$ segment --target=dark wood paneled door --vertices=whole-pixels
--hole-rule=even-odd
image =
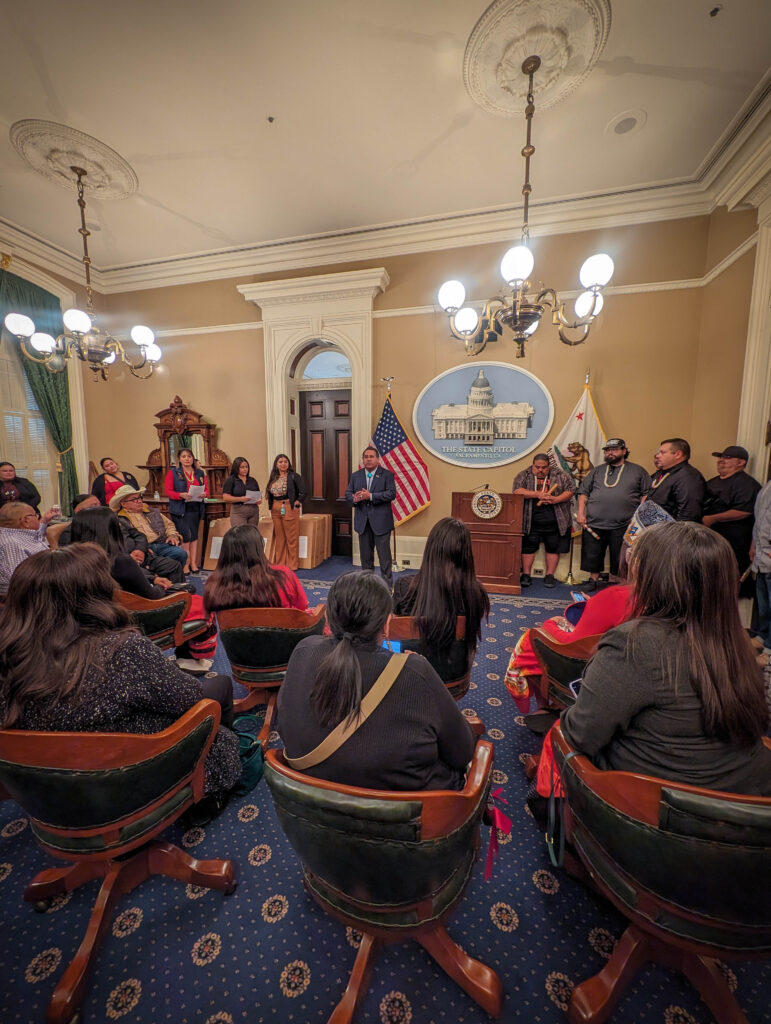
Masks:
[[[300,396],[300,421],[302,474],[308,489],[308,496],[302,509],[306,513],[332,515],[332,533],[331,550],[333,555],[352,555],[352,530],[351,511],[345,500],[345,493],[351,472],[351,390],[303,391]]]

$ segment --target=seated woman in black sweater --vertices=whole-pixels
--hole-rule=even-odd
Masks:
[[[0,727],[38,731],[155,733],[164,730],[204,697],[220,701],[223,721],[206,761],[206,789],[217,807],[242,774],[236,737],[225,725],[232,724],[232,684],[228,678],[217,676],[199,681],[183,672],[130,624],[129,613],[113,600],[114,584],[105,552],[94,544],[74,544],[58,550],[41,552],[26,559],[14,572],[0,625]]]
[[[738,575],[735,557],[726,540],[704,526],[689,521],[657,525],[645,532],[633,549],[629,569],[634,589],[632,619],[605,634],[593,659],[587,664],[576,704],[562,714],[562,729],[568,741],[602,768],[634,772],[712,789],[754,795],[771,795],[771,750],[762,743],[770,722],[761,671],[737,610]]]
[[[331,756],[305,771],[314,777],[365,788],[402,790],[461,789],[464,783],[464,771],[475,749],[475,736],[435,671],[424,658],[411,653],[391,688],[371,714]],[[302,758],[316,748],[337,725],[350,717],[355,724],[362,701],[393,656],[381,646],[391,608],[391,594],[382,580],[370,573],[352,572],[339,577],[328,591],[327,619],[332,636],[310,636],[299,643],[292,654],[278,697],[279,730],[289,758]]]
[[[109,508],[87,508],[75,514],[70,529],[69,543],[95,543],[106,552],[112,577],[121,590],[151,600],[158,600],[174,587],[170,580],[156,576],[142,567],[126,552],[124,540],[117,515]],[[205,611],[202,596],[193,593],[187,620],[209,619],[209,628],[176,649],[176,656],[180,665],[184,670],[205,672],[212,668],[212,659],[217,647],[217,629],[213,618]]]
[[[466,616],[465,636],[469,664],[472,659],[481,636],[481,622],[489,616],[490,602],[487,593],[476,577],[470,534],[466,525],[456,519],[447,517],[436,523],[429,533],[424,551],[421,568],[416,575],[398,578],[394,588],[394,615],[415,617],[426,656],[433,661],[441,658],[450,648],[455,638],[457,616]]]

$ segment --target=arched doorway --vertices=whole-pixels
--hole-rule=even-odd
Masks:
[[[303,508],[304,513],[332,516],[331,554],[350,557],[352,553],[352,537],[350,509],[344,497],[351,470],[351,365],[346,355],[334,344],[324,339],[315,339],[302,349],[295,358],[289,372],[288,389],[289,431],[293,463],[298,466],[308,488],[308,495]]]

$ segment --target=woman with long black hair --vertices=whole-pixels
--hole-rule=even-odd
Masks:
[[[188,552],[190,572],[195,573],[200,571],[198,544],[199,525],[203,516],[203,500],[210,496],[206,475],[196,460],[192,450],[183,447],[178,454],[178,465],[169,469],[165,481],[166,496],[169,500],[169,513],[178,531],[182,537],[182,548]],[[191,497],[190,488],[194,486],[205,488],[201,497]]]
[[[261,497],[250,500],[248,493],[255,494],[260,492],[259,484],[256,479],[251,476],[250,465],[246,459],[239,456],[233,460],[231,470],[223,485],[223,501],[228,505],[230,518],[232,527],[247,524],[257,526],[260,516]]]
[[[733,551],[725,539],[704,526],[690,522],[672,522],[647,529],[632,550],[629,567],[633,591],[632,619],[604,634],[594,658],[587,664],[576,704],[562,715],[562,729],[568,741],[602,768],[634,772],[713,789],[757,795],[771,795],[771,751],[762,742],[770,721],[761,671],[738,612],[738,570]]]
[[[476,577],[470,534],[464,523],[448,516],[436,523],[429,533],[424,551],[421,568],[416,575],[398,578],[394,590],[394,614],[414,617],[428,658],[436,658],[449,648],[455,640],[456,619],[463,615],[466,619],[466,644],[470,663],[480,639],[482,620],[489,615],[490,603],[487,593]]]
[[[267,488],[268,502],[274,529],[274,559],[277,564],[283,564],[294,570],[299,569],[299,520],[302,503],[307,495],[307,490],[301,477],[294,471],[288,456],[282,453],[275,458],[269,477]]]
[[[233,725],[232,683],[228,677],[216,676],[199,681],[184,672],[130,625],[129,613],[112,599],[115,586],[106,552],[93,543],[77,544],[32,555],[15,570],[0,623],[0,727],[38,731],[156,733],[166,728],[205,696],[221,703],[223,725]],[[206,791],[221,799],[242,775],[237,740],[230,730],[221,726],[206,761]]]
[[[308,609],[308,599],[295,573],[283,565],[271,565],[265,555],[263,539],[256,526],[245,524],[232,528],[224,536],[216,570],[207,579],[204,592],[204,602],[207,613],[236,608],[282,607],[303,610]]]
[[[351,572],[339,577],[328,591],[327,620],[331,635],[306,637],[293,651],[278,697],[279,727],[288,758],[302,758],[317,747],[341,722],[360,723],[352,735],[327,758],[304,770],[315,777],[366,788],[407,790],[463,788],[465,768],[474,753],[475,737],[441,679],[425,659],[410,653],[390,688],[368,718],[361,721],[361,703],[387,667],[392,656],[382,645],[392,607],[390,591],[380,578],[365,572]]]

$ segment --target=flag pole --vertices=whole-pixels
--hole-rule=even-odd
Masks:
[[[568,573],[564,581],[566,584],[571,586],[575,584],[575,577],[573,573],[574,541],[575,537],[571,523],[571,531],[569,555],[569,566]],[[587,368],[585,374],[585,388],[588,388],[590,383],[590,368]]]
[[[398,561],[397,560],[396,537],[396,532],[395,528],[392,532],[392,573],[399,571]],[[395,379],[395,375],[388,377],[382,377],[380,381],[386,383],[387,387],[387,400],[391,400],[391,394],[392,384]]]

